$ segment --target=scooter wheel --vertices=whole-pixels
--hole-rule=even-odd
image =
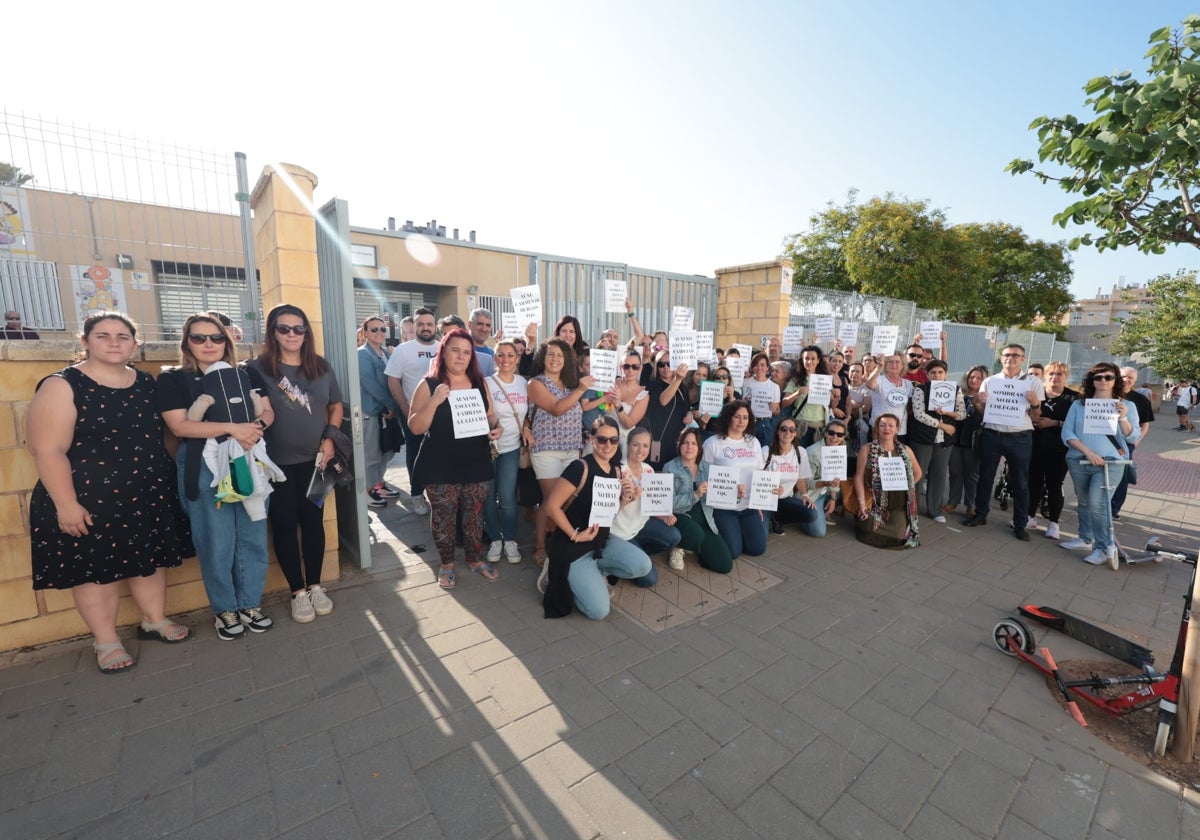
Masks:
[[[1157,729],[1154,745],[1154,754],[1159,757],[1164,756],[1171,731],[1171,726],[1166,723],[1159,723]]]
[[[993,641],[997,648],[1003,653],[1010,656],[1017,656],[1013,646],[1027,653],[1033,653],[1035,648],[1033,635],[1028,626],[1016,618],[1005,618],[998,622],[993,629]],[[1012,639],[1012,645],[1008,642]]]

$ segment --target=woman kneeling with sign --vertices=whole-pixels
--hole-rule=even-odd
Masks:
[[[895,415],[884,413],[874,422],[874,440],[860,449],[854,482],[858,513],[856,536],[860,542],[880,548],[899,549],[916,547],[920,544],[917,520],[917,504],[915,488],[923,475],[911,449],[895,440],[901,423]]]

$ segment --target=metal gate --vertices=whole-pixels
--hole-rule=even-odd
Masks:
[[[353,440],[355,481],[352,487],[335,489],[339,545],[362,569],[371,566],[369,532],[366,508],[363,502],[365,491],[362,415],[354,324],[355,315],[353,279],[350,251],[349,221],[347,201],[334,198],[320,209],[315,219],[322,323],[324,339],[324,354],[340,384],[346,407],[342,429]]]

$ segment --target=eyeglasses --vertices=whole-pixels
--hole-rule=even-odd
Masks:
[[[598,445],[616,445],[619,441],[619,436],[608,437],[610,436],[593,435],[593,441]]]
[[[275,332],[280,335],[286,335],[293,334],[300,336],[307,334],[308,328],[303,325],[295,325],[275,324]]]
[[[622,370],[629,371],[635,371],[640,369],[641,365],[637,364],[631,365],[622,365]]]
[[[660,361],[657,363],[657,367],[660,368],[668,367],[670,366],[670,362],[664,361]]]
[[[226,343],[226,336],[223,334],[203,334],[191,333],[188,337],[189,342],[194,345],[203,345],[206,341],[216,345],[222,345]]]
[[[1094,374],[1091,379],[1095,382],[1106,381],[1113,381],[1117,378],[1113,374],[1108,373],[1104,374]]]
[[[841,432],[834,430],[826,430],[825,435],[828,436],[832,436],[838,438],[845,438],[845,432]]]
[[[778,430],[780,433],[795,434],[797,430],[795,427],[788,427],[780,426]]]
[[[387,328],[385,327],[368,327],[365,332],[375,333],[386,332]],[[299,334],[303,334],[303,327],[302,330]]]

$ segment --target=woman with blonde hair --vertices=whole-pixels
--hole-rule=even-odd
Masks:
[[[1067,459],[1069,449],[1060,436],[1071,405],[1081,395],[1066,386],[1069,369],[1065,363],[1056,361],[1045,366],[1045,399],[1041,404],[1040,418],[1033,421],[1033,456],[1030,461],[1029,476],[1030,495],[1029,510],[1029,529],[1036,527],[1036,516],[1044,498],[1047,520],[1045,538],[1057,540],[1060,536],[1059,520],[1064,506],[1063,485],[1068,472]]]

